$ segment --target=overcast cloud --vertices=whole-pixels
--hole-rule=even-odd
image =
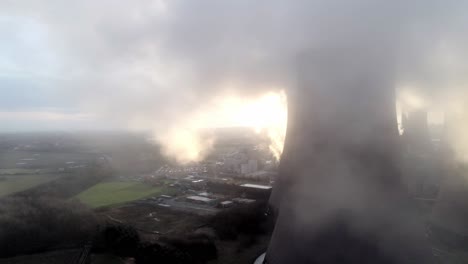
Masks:
[[[467,82],[467,42],[468,18],[465,13],[468,7],[467,1],[421,1],[375,1],[365,0],[349,1],[225,0],[170,0],[111,1],[5,0],[0,3],[0,109],[3,117],[33,112],[54,112],[64,117],[89,116],[94,118],[63,123],[53,120],[38,122],[37,115],[13,122],[2,120],[0,130],[53,128],[74,129],[116,128],[125,129],[136,120],[154,120],[159,124],[170,123],[226,90],[234,90],[239,94],[251,95],[292,85],[296,61],[305,52],[319,54],[349,47],[354,53],[353,44],[365,42],[370,47],[380,47],[382,53],[391,52],[396,70],[396,85],[409,85],[427,96],[441,98],[465,93]],[[148,128],[161,128],[157,125],[149,124]],[[356,60],[357,56],[353,55],[349,59]]]

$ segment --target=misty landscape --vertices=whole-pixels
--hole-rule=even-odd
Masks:
[[[342,0],[170,0],[104,1],[4,0],[0,2],[0,240],[0,264],[151,264],[155,263],[234,264],[248,263],[259,264],[415,264],[468,264],[468,2],[461,0],[414,0],[410,1]]]

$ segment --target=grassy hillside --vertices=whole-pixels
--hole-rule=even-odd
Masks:
[[[127,202],[143,198],[152,195],[167,193],[166,187],[154,187],[138,182],[130,182],[113,181],[109,182],[103,182],[96,185],[77,195],[77,198],[81,200],[84,203],[94,208]]]

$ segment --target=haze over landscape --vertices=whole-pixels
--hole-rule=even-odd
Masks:
[[[27,2],[5,1],[1,3],[1,34],[5,40],[1,45],[1,131],[52,130],[105,130],[138,128],[155,131],[165,139],[175,129],[189,126],[250,125],[235,120],[219,123],[215,108],[226,108],[228,99],[223,106],[212,101],[229,94],[235,100],[246,98],[257,98],[268,92],[278,93],[294,83],[295,58],[301,53],[344,41],[350,44],[360,39],[386,53],[391,52],[395,61],[395,85],[422,98],[427,106],[439,112],[460,111],[466,97],[466,49],[466,17],[463,12],[465,4],[459,1],[394,1],[390,3],[359,1],[344,3],[337,1],[296,1],[289,3],[282,1],[254,2],[247,1],[217,2],[165,1],[161,0],[117,4],[112,1],[82,1],[75,3],[48,1]],[[202,111],[214,120],[210,123],[186,125],[192,113]],[[374,39],[365,39],[367,30],[360,26],[385,33]]]
[[[1,258],[51,251],[66,240],[86,259],[116,257],[123,263],[148,263],[164,256],[193,257],[200,263],[234,263],[235,251],[243,261],[252,261],[265,251],[268,263],[355,263],[355,257],[365,263],[431,263],[430,258],[443,263],[462,263],[466,259],[468,208],[467,162],[468,152],[468,1],[452,0],[377,1],[373,0],[258,0],[221,1],[217,0],[60,1],[50,0],[26,1],[2,0],[0,4],[0,177],[0,234],[9,239],[0,240]],[[11,238],[41,229],[42,213],[51,209],[72,214],[56,218],[51,237],[37,235],[39,243],[7,245]],[[83,228],[82,235],[65,232],[67,225],[61,222],[67,216]],[[113,236],[125,237],[127,244],[112,244]],[[131,248],[120,256],[119,248]]]

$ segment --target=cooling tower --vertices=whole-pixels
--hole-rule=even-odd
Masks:
[[[455,248],[466,248],[468,244],[468,183],[467,176],[465,172],[466,168],[464,167],[457,167],[457,164],[450,164],[446,170],[439,194],[432,212],[431,222],[434,235],[436,239],[449,246]]]
[[[285,146],[280,166],[280,176],[276,182],[270,203],[277,216],[276,226],[267,252],[266,263],[271,264],[298,263],[374,263],[431,263],[431,255],[424,236],[423,227],[401,182],[398,166],[398,134],[395,110],[395,95],[391,62],[386,64],[385,52],[374,46],[368,49],[360,47],[343,55],[339,50],[323,53],[318,56],[305,55],[300,58],[297,83],[287,90],[288,102],[288,125]]]

